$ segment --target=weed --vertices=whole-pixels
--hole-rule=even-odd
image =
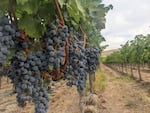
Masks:
[[[106,85],[106,78],[103,72],[99,69],[98,68],[95,74],[95,82],[93,84],[95,90],[99,90],[103,91],[105,89]],[[87,81],[86,93],[87,92],[90,90],[89,81]]]
[[[136,105],[135,101],[131,100],[128,100],[126,105],[124,105],[130,108],[136,107]]]

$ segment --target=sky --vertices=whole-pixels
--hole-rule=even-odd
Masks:
[[[112,10],[107,13],[106,20],[106,28],[101,31],[101,34],[105,37],[106,41],[107,42],[103,42],[102,45],[106,45],[106,44],[110,45],[105,49],[108,50],[115,49],[119,48],[121,44],[125,44],[126,41],[134,39],[135,35],[141,34],[145,35],[149,33],[150,35],[150,0],[103,0],[103,3],[107,5],[112,4],[113,6],[113,10]]]

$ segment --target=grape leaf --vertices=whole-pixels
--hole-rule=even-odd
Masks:
[[[38,10],[38,14],[40,18],[44,19],[44,22],[45,20],[47,24],[48,22],[53,21],[53,18],[52,18],[55,14],[56,16],[55,8],[54,4],[51,2],[47,2],[49,3],[45,3],[41,5],[40,4],[40,9]],[[50,6],[51,6],[51,7],[50,8]]]
[[[7,0],[0,0],[0,11],[4,12],[8,10],[8,5],[9,1]]]
[[[76,9],[75,7],[70,7],[72,6],[67,5],[67,10],[71,16],[72,17],[73,17],[76,22],[77,23],[78,23],[80,19],[79,14],[79,13]]]
[[[44,27],[39,20],[38,20],[34,18],[30,15],[26,14],[24,14],[20,19],[18,24],[20,29],[24,29],[26,33],[30,36],[34,38],[39,38],[41,36],[44,29]]]
[[[77,8],[82,16],[85,17],[85,12],[82,6],[81,7],[81,2],[80,4],[79,0],[75,0],[75,1]]]
[[[16,0],[17,4],[19,4],[23,5],[30,0]]]
[[[18,6],[18,3],[15,7],[17,11],[15,12],[19,12],[24,13],[25,12],[29,14],[36,14],[38,9],[40,8],[40,4],[38,0],[34,1],[32,0],[30,1],[29,1],[23,4],[19,4]]]
[[[58,0],[59,3],[61,7],[62,8],[65,2],[65,0]]]

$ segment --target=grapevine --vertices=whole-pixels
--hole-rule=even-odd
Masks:
[[[50,4],[55,4],[55,19],[53,14],[51,17],[46,18],[45,15],[39,18],[39,15],[41,15],[42,10],[34,9],[39,13],[37,14],[29,10],[23,10],[19,15],[19,20],[17,17],[16,13],[21,5],[24,7],[22,4],[28,4],[28,2],[23,3],[18,0],[17,3],[13,0],[9,0],[9,7],[7,15],[3,14],[3,16],[0,16],[0,66],[1,70],[8,62],[9,64],[8,72],[4,75],[11,79],[11,81],[14,87],[14,93],[18,94],[16,95],[18,106],[22,107],[26,106],[27,102],[33,102],[35,106],[35,113],[46,113],[48,109],[49,105],[49,93],[51,93],[51,80],[56,81],[60,79],[64,79],[67,80],[67,85],[71,87],[71,86],[75,85],[80,95],[86,87],[86,82],[88,75],[94,74],[99,64],[99,60],[100,48],[90,46],[86,46],[87,42],[87,35],[83,29],[80,24],[79,27],[80,31],[77,31],[74,24],[68,25],[61,10],[59,2],[56,0],[51,1],[47,3],[41,2],[37,3],[41,8],[44,3],[46,7]],[[21,23],[24,18],[31,21],[31,32],[28,24]],[[40,28],[44,28],[44,32],[41,32],[43,30],[34,27],[37,26]],[[34,48],[36,45],[38,41],[38,47]],[[41,30],[40,33],[36,31]],[[11,56],[10,59],[6,57]],[[31,14],[34,13],[34,16]],[[36,38],[36,36],[40,36]],[[56,12],[58,15],[57,17]]]

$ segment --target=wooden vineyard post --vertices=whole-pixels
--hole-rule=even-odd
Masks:
[[[138,64],[137,69],[138,69],[139,79],[141,82],[142,80],[142,78],[140,70],[140,64]]]
[[[0,75],[0,90],[1,88],[2,77]]]
[[[94,74],[90,74],[89,77],[90,90],[91,93],[94,93],[94,89],[93,85],[94,79]]]
[[[82,113],[82,105],[83,107],[82,103],[83,105],[82,100],[83,95],[84,97],[84,92],[83,91],[79,93],[79,102],[80,112]]]
[[[133,68],[131,63],[130,65],[131,73],[131,77],[134,78],[133,72]]]

